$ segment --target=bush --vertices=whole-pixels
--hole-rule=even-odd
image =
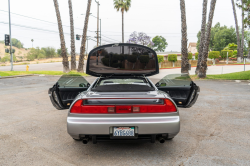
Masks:
[[[120,67],[121,69],[122,65],[121,63],[113,63],[111,66],[115,68],[116,68]]]
[[[218,51],[213,51],[209,52],[209,58],[211,59],[215,59],[220,57],[220,52]]]
[[[12,46],[14,46],[18,48],[23,48],[23,43],[22,43],[17,39],[13,38],[11,39],[12,43]]]
[[[123,61],[125,60],[125,55],[119,55],[118,58],[118,60],[122,62]]]
[[[169,54],[168,57],[168,61],[172,62],[176,62],[177,60],[177,54]]]
[[[1,62],[6,62],[10,61],[10,56],[7,55],[5,56],[2,58],[1,57]]]
[[[140,55],[142,56],[138,56],[140,57],[138,58],[141,64],[142,63],[146,65],[149,61],[149,55]]]
[[[159,63],[164,62],[164,56],[158,55],[157,54],[158,62]]]
[[[233,53],[232,58],[237,58],[237,50],[234,50]]]
[[[137,54],[132,54],[134,55],[129,55],[127,58],[128,61],[132,63],[135,63],[137,60]]]
[[[109,58],[102,58],[101,60],[103,64],[103,65],[108,66],[109,66]]]
[[[190,51],[190,53],[188,53],[188,58],[189,60],[193,59],[193,55]]]
[[[227,57],[227,51],[228,53],[228,57],[232,57],[234,52],[233,50],[222,50],[221,53],[221,58],[226,59]],[[236,54],[237,56],[237,52],[236,50]]]
[[[197,51],[195,54],[195,59],[198,60],[198,57],[199,53]]]

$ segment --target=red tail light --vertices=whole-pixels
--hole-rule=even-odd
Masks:
[[[71,113],[86,114],[103,114],[122,113],[157,113],[172,112],[176,112],[177,110],[174,104],[171,100],[167,99],[164,99],[164,104],[160,105],[161,104],[151,105],[153,104],[147,105],[127,105],[123,106],[111,105],[85,105],[83,104],[83,100],[78,100],[72,107],[70,111]]]

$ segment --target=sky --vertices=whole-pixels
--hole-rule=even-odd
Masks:
[[[129,40],[129,35],[135,31],[145,33],[152,38],[158,35],[165,37],[168,44],[168,46],[165,51],[181,51],[181,23],[180,0],[132,0],[130,9],[124,16],[125,42]],[[60,48],[60,41],[56,16],[53,0],[10,0],[11,10],[12,38],[17,38],[23,43],[25,48],[31,48],[32,44],[31,39],[34,39],[33,47],[45,47],[49,46],[57,49]],[[99,10],[101,22],[102,38],[102,44],[119,43],[122,39],[122,18],[121,12],[117,12],[113,5],[113,0],[99,0],[100,5]],[[186,8],[188,42],[197,42],[197,38],[196,35],[201,28],[202,12],[202,0],[185,0]],[[222,25],[231,26],[235,27],[234,17],[233,14],[231,0],[217,0],[213,22],[214,26],[218,21]],[[82,35],[87,5],[87,0],[72,0],[75,34]],[[58,0],[61,17],[65,36],[66,46],[70,49],[70,24],[68,4],[68,0]],[[0,40],[4,40],[4,34],[9,34],[9,29],[8,4],[8,0],[0,0]],[[88,27],[87,35],[91,38],[88,42],[88,52],[96,46],[96,42],[97,20],[95,17],[90,17]],[[90,14],[91,12],[93,16],[97,16],[97,3],[93,0],[92,1]],[[237,14],[239,26],[241,21],[241,13],[240,9],[237,9]],[[80,52],[80,41],[76,39],[76,52]],[[208,1],[207,17],[210,9],[210,0]]]

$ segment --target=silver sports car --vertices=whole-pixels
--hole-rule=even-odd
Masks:
[[[91,140],[94,144],[100,141],[106,141],[143,140],[147,140],[153,143],[157,140],[161,143],[172,139],[179,133],[180,127],[180,120],[178,107],[187,108],[191,107],[196,101],[198,97],[200,89],[190,78],[188,75],[178,74],[167,75],[154,85],[146,76],[151,76],[159,73],[158,60],[155,51],[147,47],[134,44],[112,44],[95,48],[89,54],[87,62],[86,73],[98,78],[92,84],[88,83],[85,78],[80,76],[64,75],[58,81],[48,92],[53,106],[58,109],[69,109],[67,120],[67,130],[69,135],[76,140],[81,140],[85,145]]]

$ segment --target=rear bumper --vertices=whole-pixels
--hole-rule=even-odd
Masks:
[[[168,134],[170,138],[171,138],[178,134],[180,129],[180,119],[178,111],[177,113],[163,114],[136,114],[104,115],[89,115],[69,114],[67,121],[67,129],[70,136],[76,139],[79,139],[79,136],[88,135],[109,135],[110,133],[109,128],[113,126],[138,126],[138,135],[143,135],[148,134],[146,135],[157,134]]]

